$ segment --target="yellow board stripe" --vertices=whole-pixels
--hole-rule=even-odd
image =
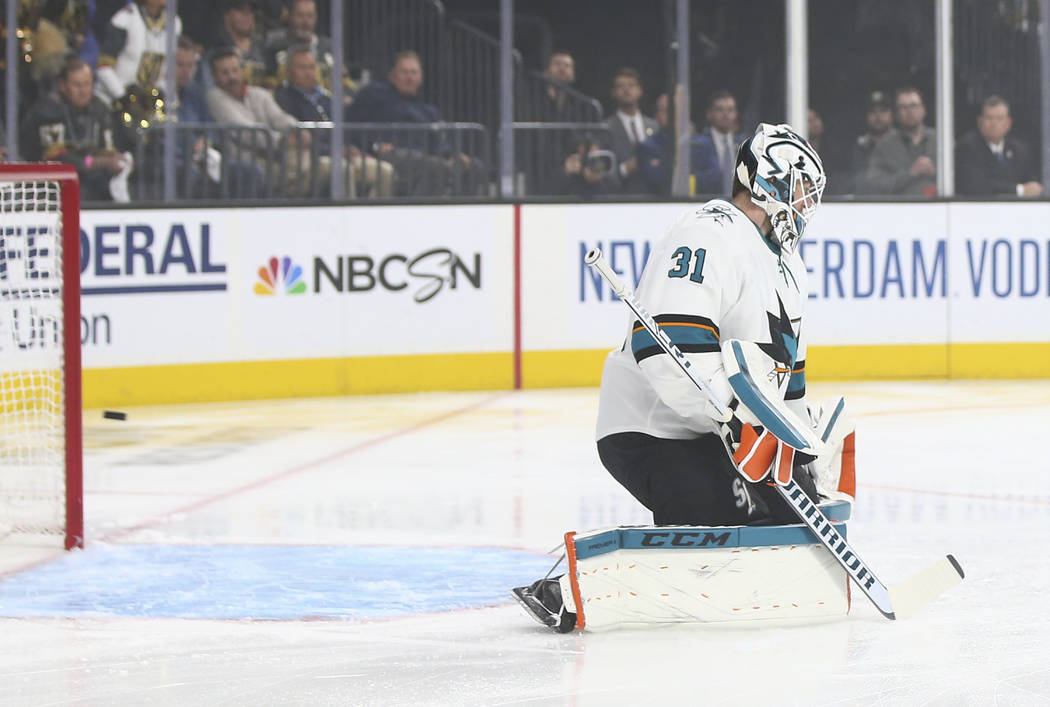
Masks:
[[[513,354],[501,353],[387,356],[86,369],[83,375],[84,406],[90,408],[150,404],[439,391],[506,389],[513,388]],[[806,381],[885,379],[1008,378],[1050,378],[1050,343],[1014,343],[1004,344],[900,345],[876,346],[814,346],[807,349]],[[527,351],[522,354],[522,386],[528,389],[598,386],[608,349],[590,350]]]
[[[1042,343],[956,344],[949,347],[949,378],[1041,378],[1050,377],[1050,343]]]
[[[948,344],[926,345],[844,346],[812,346],[808,348],[806,358],[806,374],[807,382],[823,380],[911,379],[948,378]]]
[[[513,385],[513,356],[509,353],[449,354],[311,359],[251,362],[192,364],[97,369],[85,369],[83,373],[83,404],[87,409],[116,406],[278,398],[400,393],[440,390],[450,391],[463,390],[510,389]]]
[[[986,379],[1039,378],[1050,377],[1050,343],[968,343],[916,345],[858,346],[839,346],[809,347],[807,355],[807,380],[912,379],[931,378],[954,379],[975,378]]]

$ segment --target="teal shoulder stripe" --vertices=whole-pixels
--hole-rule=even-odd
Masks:
[[[689,323],[682,323],[664,322],[661,326],[673,343],[686,353],[720,352],[719,335],[714,329],[708,326]],[[633,331],[631,339],[632,351],[637,361],[662,352],[653,336],[646,329],[638,327]]]

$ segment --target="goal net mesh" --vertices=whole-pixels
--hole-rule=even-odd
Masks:
[[[7,181],[0,181],[0,533],[61,534],[65,532],[65,463],[62,265],[62,216],[60,187],[58,181],[22,181],[6,176]]]

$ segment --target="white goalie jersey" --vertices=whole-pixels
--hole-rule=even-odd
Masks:
[[[728,404],[733,395],[721,361],[720,343],[728,338],[753,342],[775,362],[772,375],[781,396],[802,420],[809,419],[805,403],[805,344],[801,319],[807,295],[806,269],[797,251],[786,256],[733,202],[718,198],[683,214],[663,238],[654,245],[635,295],[700,373],[711,382],[712,391]],[[685,382],[678,367],[633,316],[622,347],[608,355],[603,369],[596,439],[620,432],[640,432],[661,438],[686,439],[720,430],[703,393]]]

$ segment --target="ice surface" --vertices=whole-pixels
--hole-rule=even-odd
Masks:
[[[596,390],[437,394],[129,409],[125,423],[88,413],[85,427],[88,550],[71,554],[0,542],[0,704],[341,704],[365,705],[532,704],[611,705],[719,704],[1050,705],[1050,619],[1042,601],[1050,581],[1050,460],[1044,450],[1050,407],[1050,381],[813,384],[809,394],[817,399],[845,392],[858,428],[858,501],[849,530],[851,543],[888,584],[901,581],[945,553],[953,552],[967,572],[966,581],[907,621],[887,622],[855,591],[852,615],[841,621],[799,626],[673,628],[559,635],[545,631],[498,590],[514,576],[543,574],[564,531],[646,522],[651,519],[599,466],[592,443]],[[441,605],[415,588],[432,586],[455,598],[465,576],[475,578],[477,591]]]

